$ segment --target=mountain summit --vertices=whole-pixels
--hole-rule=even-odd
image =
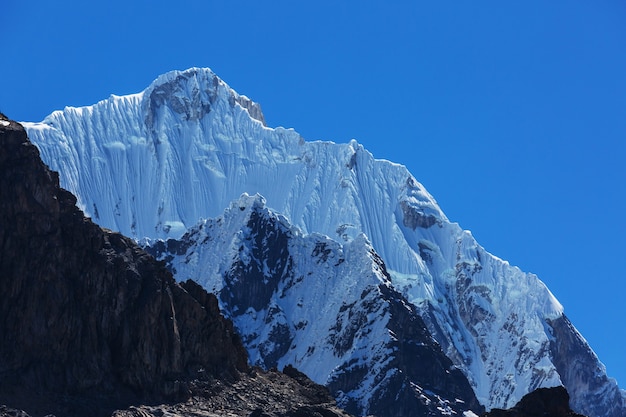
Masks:
[[[98,224],[145,242],[170,239],[173,245],[160,254],[168,258],[178,280],[192,278],[205,283],[220,283],[220,304],[231,317],[241,316],[235,290],[238,276],[243,276],[252,259],[259,264],[258,280],[283,280],[276,270],[263,263],[271,258],[270,249],[251,258],[245,247],[222,248],[223,259],[211,258],[224,267],[220,269],[201,262],[202,245],[210,245],[213,234],[205,242],[189,239],[205,220],[219,222],[224,210],[243,195],[263,195],[264,203],[303,235],[326,236],[328,246],[309,252],[308,257],[341,252],[367,243],[382,262],[368,262],[372,268],[384,269],[385,284],[410,308],[408,315],[419,316],[444,353],[466,377],[480,402],[488,409],[510,407],[535,388],[564,385],[570,393],[573,410],[595,417],[626,415],[626,398],[582,337],[564,315],[562,307],[536,275],[528,274],[485,251],[466,230],[448,220],[432,197],[404,166],[376,159],[358,143],[307,142],[293,130],[266,126],[259,106],[233,90],[208,69],[194,68],[162,75],[141,93],[122,97],[113,96],[94,105],[54,112],[41,123],[25,123],[30,137],[40,150],[43,160],[60,173],[62,185],[77,195],[79,206]],[[262,304],[248,305],[252,312],[270,311],[280,297],[273,289]],[[328,291],[343,291],[354,276],[336,275]],[[293,346],[272,346],[264,347],[279,362]],[[300,320],[295,309],[283,324],[294,334]],[[339,258],[362,266],[373,252],[363,249],[357,259]],[[314,375],[315,381],[332,386],[332,370]],[[373,357],[377,340],[370,340],[371,345],[360,347],[363,357]],[[258,248],[272,239],[272,230],[268,236],[250,237]],[[310,305],[304,314],[314,320],[325,313]],[[313,336],[299,342],[298,348],[318,346]],[[365,314],[367,323],[375,323],[385,314]],[[325,262],[329,269],[352,271],[356,269]],[[364,371],[355,387],[374,376]],[[243,243],[247,228],[242,227],[237,242]],[[322,360],[313,353],[308,358],[310,364]],[[303,284],[302,291],[312,291],[316,287]],[[238,329],[244,336],[248,330],[240,323]],[[322,272],[313,268],[309,271],[313,277]],[[241,267],[231,280],[227,274]],[[346,310],[354,300],[346,300]],[[334,392],[341,399],[345,392]]]

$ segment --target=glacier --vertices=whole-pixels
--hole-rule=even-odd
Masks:
[[[489,409],[510,407],[534,388],[564,385],[570,391],[573,409],[593,417],[626,415],[625,395],[607,375],[597,357],[569,323],[559,303],[540,279],[490,254],[465,230],[447,218],[433,198],[404,166],[376,158],[355,140],[345,144],[305,140],[293,129],[266,127],[260,105],[234,91],[208,68],[193,68],[183,71],[173,71],[160,76],[143,92],[126,96],[114,96],[90,106],[55,111],[39,123],[23,123],[33,143],[39,147],[43,161],[60,173],[62,186],[77,195],[79,207],[98,224],[140,240],[178,239],[204,220],[217,218],[243,194],[264,196],[265,203],[303,234],[318,234],[348,246],[365,238],[385,262],[391,285],[414,306],[448,357],[465,373],[481,403]],[[576,354],[584,364],[578,373],[569,372],[562,352]],[[328,369],[313,378],[319,382],[328,377]]]

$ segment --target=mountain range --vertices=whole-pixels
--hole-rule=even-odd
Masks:
[[[357,143],[308,142],[292,129],[266,127],[260,106],[232,89],[208,69],[194,68],[162,75],[140,94],[113,96],[94,105],[54,112],[40,123],[23,123],[45,162],[60,175],[60,184],[77,196],[77,206],[101,226],[131,237],[164,262],[179,282],[194,281],[218,295],[220,309],[233,322],[253,363],[267,369],[293,364],[319,384],[326,385],[341,406],[354,414],[388,416],[468,413],[513,406],[535,388],[563,386],[569,391],[573,410],[593,417],[625,415],[626,395],[606,373],[602,364],[563,312],[562,306],[535,275],[528,274],[489,253],[465,230],[447,219],[435,200],[404,166],[376,158]]]

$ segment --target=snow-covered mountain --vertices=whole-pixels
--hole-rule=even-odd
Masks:
[[[165,260],[178,277],[192,278],[219,296],[223,308],[232,318],[248,349],[251,362],[268,369],[292,364],[316,381],[327,385],[342,407],[356,415],[400,416],[433,415],[471,410],[482,411],[469,383],[460,370],[453,365],[430,334],[413,306],[393,288],[383,262],[363,234],[342,244],[322,234],[304,234],[284,217],[267,209],[263,197],[244,194],[218,218],[202,221],[179,240],[158,241],[148,249],[158,258]]]
[[[390,283],[386,286],[400,293],[421,317],[448,357],[465,373],[481,403],[488,408],[512,406],[525,394],[538,387],[565,385],[571,394],[573,409],[593,417],[626,415],[626,398],[613,380],[607,378],[603,365],[564,315],[562,307],[538,277],[523,272],[484,250],[469,233],[447,219],[433,198],[404,166],[376,159],[358,143],[307,142],[291,129],[265,127],[260,106],[235,92],[207,68],[164,74],[142,93],[121,97],[113,96],[94,105],[54,112],[41,123],[24,123],[33,142],[40,148],[43,160],[60,173],[62,185],[77,195],[80,207],[99,224],[138,239],[179,238],[203,219],[216,218],[244,193],[263,195],[267,205],[283,216],[304,235],[316,235],[301,245],[324,239],[345,253],[361,248],[362,256],[367,256],[366,240],[384,262]],[[222,274],[224,284],[236,285],[228,280],[228,269],[217,269],[213,258],[205,264],[190,259],[188,273],[217,290],[215,276]],[[355,271],[366,263],[361,258],[358,265],[329,267],[337,271],[319,279],[343,292],[352,275],[342,275],[338,270]],[[221,248],[220,265],[232,260],[233,249]],[[323,311],[293,308],[311,322],[311,314]],[[366,276],[373,283],[386,281],[371,270]],[[260,340],[249,340],[248,349],[261,349]],[[382,345],[371,339],[369,355]],[[310,375],[318,382],[325,377],[321,374]],[[313,284],[308,292],[322,291]],[[258,305],[258,311],[271,307]]]

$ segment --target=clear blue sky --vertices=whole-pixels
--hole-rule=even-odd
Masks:
[[[607,366],[609,374],[626,386],[626,301],[626,215],[626,3],[621,0],[487,1],[232,1],[42,1],[3,0],[0,10],[0,111],[20,121],[38,121],[55,109],[91,104],[112,94],[138,93],[163,71],[207,65],[238,91],[261,103],[269,125],[293,127],[309,140],[322,139],[346,142],[354,137],[376,156],[405,164],[439,202],[448,217],[470,231],[487,250],[527,271],[537,273],[563,304],[568,315]]]

